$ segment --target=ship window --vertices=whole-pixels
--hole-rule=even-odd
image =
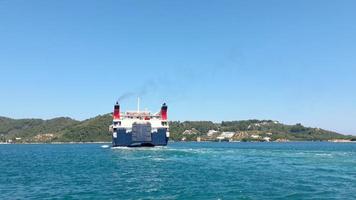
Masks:
[[[162,122],[162,124],[161,122],[162,126],[166,126],[167,124],[167,122]]]

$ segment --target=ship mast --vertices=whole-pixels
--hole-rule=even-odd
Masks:
[[[137,101],[137,111],[139,114],[140,106],[140,98],[138,96]]]

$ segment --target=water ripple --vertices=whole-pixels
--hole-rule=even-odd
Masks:
[[[156,148],[103,148],[98,144],[46,145],[0,145],[0,199],[356,199],[356,144],[316,143],[172,143],[168,147]]]

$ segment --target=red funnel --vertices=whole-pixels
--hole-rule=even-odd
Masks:
[[[167,107],[166,103],[164,103],[161,108],[161,119],[163,120],[167,120],[168,119],[167,112],[168,107]]]
[[[117,101],[114,107],[113,119],[120,119],[120,106]]]

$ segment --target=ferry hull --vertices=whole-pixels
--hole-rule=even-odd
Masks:
[[[148,130],[146,127],[139,127],[135,129],[128,133],[126,129],[119,129],[114,132],[112,138],[112,146],[115,147],[145,147],[162,146],[166,146],[168,142],[167,132],[167,128],[161,128],[154,132],[151,132],[149,128]]]

